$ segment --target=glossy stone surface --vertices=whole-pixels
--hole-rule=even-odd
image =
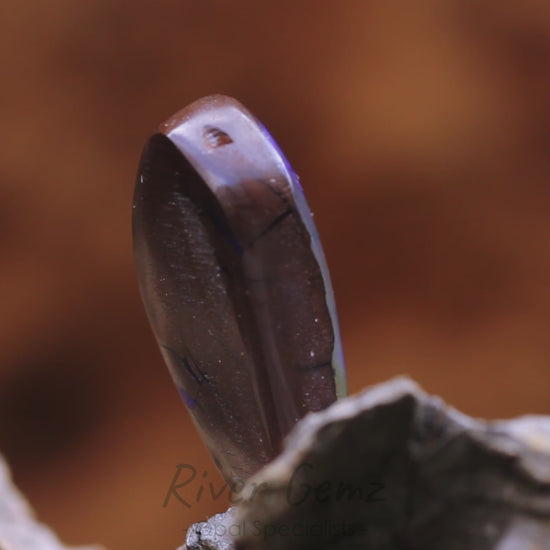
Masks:
[[[170,118],[145,145],[137,179],[133,215],[135,260],[141,293],[155,336],[175,382],[213,456],[227,480],[246,479],[280,452],[282,439],[306,412],[322,410],[346,392],[345,375],[332,289],[319,240],[309,209],[295,175],[264,127],[236,101],[219,95],[198,101]]]

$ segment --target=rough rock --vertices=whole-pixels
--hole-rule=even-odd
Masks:
[[[481,421],[470,418],[446,405],[441,399],[428,395],[408,379],[398,378],[338,402],[324,411],[306,416],[290,435],[280,456],[248,481],[237,506],[189,529],[186,541],[186,550],[329,549],[411,550],[550,550],[550,417],[528,416],[506,421]]]
[[[36,520],[28,503],[13,484],[9,470],[3,459],[0,455],[0,550],[103,550],[98,546],[79,547],[77,548],[64,546],[50,529]]]

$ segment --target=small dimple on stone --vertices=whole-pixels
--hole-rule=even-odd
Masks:
[[[220,129],[215,127],[205,126],[203,133],[203,138],[206,144],[210,148],[217,148],[233,143],[232,139],[227,133]]]

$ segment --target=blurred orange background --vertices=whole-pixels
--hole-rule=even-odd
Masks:
[[[469,415],[493,418],[550,411],[550,6],[547,2],[397,1],[190,1],[50,0],[46,2],[4,2],[0,48],[1,70],[0,224],[3,237],[0,247],[0,448],[41,519],[52,526],[66,543],[100,542],[111,549],[175,549],[190,523],[226,508],[228,499],[213,500],[205,490],[198,504],[194,500],[202,482],[222,485],[162,362],[140,302],[132,264],[130,218],[134,179],[142,146],[158,124],[182,106],[212,92],[235,96],[267,125],[299,174],[319,228],[333,277],[352,393],[398,374],[407,374]],[[203,478],[181,491],[192,504],[190,509],[174,500],[162,505],[178,463],[192,464]]]

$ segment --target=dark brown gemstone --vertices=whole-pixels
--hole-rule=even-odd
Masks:
[[[213,456],[227,480],[246,479],[280,452],[282,439],[305,413],[322,409],[346,392],[344,369],[332,290],[317,232],[297,179],[268,132],[251,114],[232,98],[213,96],[198,101],[172,116],[146,144],[139,169],[133,208],[134,251],[140,289],[152,328],[175,382]]]

